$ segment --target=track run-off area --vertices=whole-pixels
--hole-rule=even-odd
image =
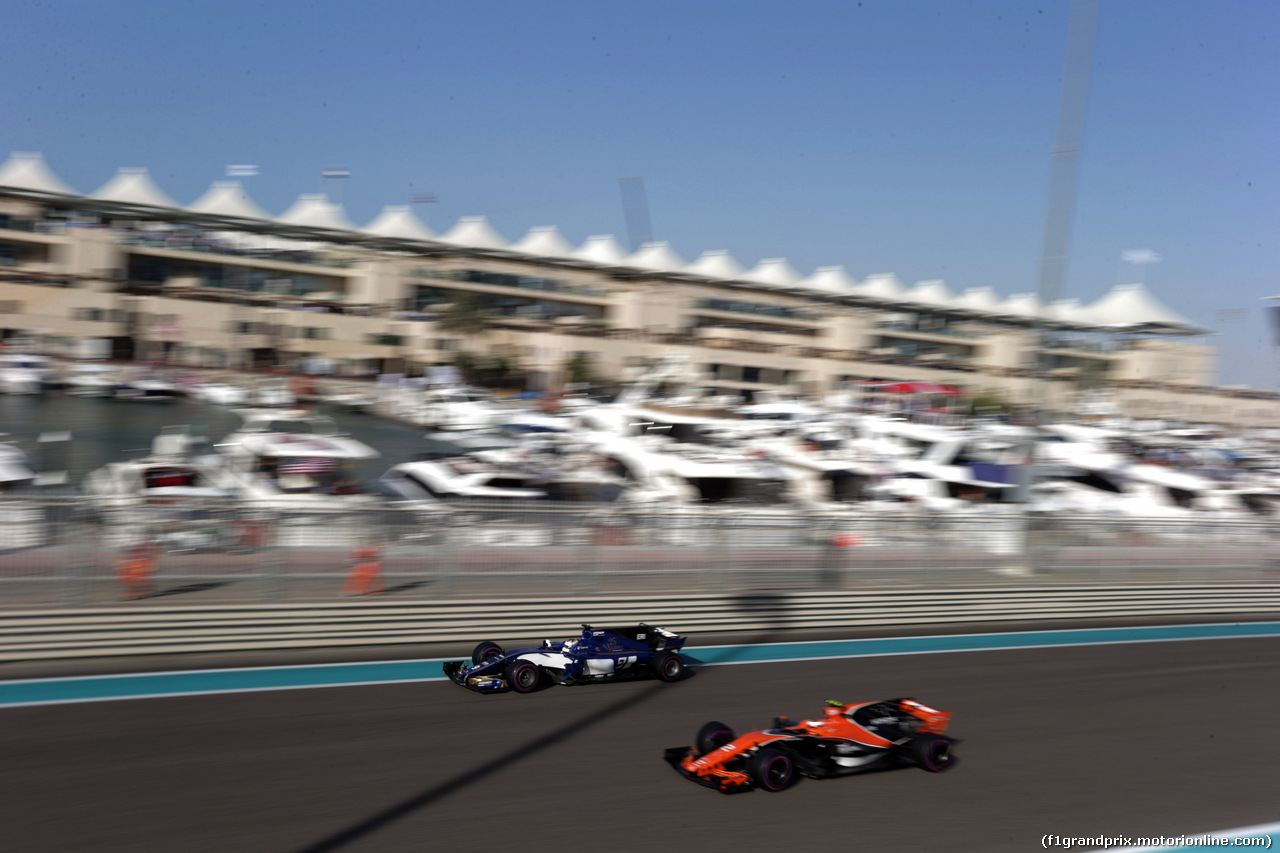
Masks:
[[[481,696],[442,680],[438,658],[297,666],[250,667],[0,681],[0,820],[12,849],[51,851],[242,850],[255,851],[530,850],[785,850],[837,846],[948,851],[1062,849],[1047,839],[1191,836],[1274,823],[1280,815],[1280,740],[1271,735],[1280,707],[1280,622],[1242,622],[791,642],[766,634],[735,645],[689,646],[692,670],[676,685],[644,681]],[[741,731],[768,726],[775,716],[816,717],[824,700],[862,701],[908,695],[955,713],[950,733],[961,739],[955,770],[937,775],[910,767],[824,781],[805,780],[784,792],[724,796],[681,779],[661,758],[663,748],[689,744],[700,725],[715,718]]]

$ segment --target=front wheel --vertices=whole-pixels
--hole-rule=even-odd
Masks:
[[[942,772],[951,768],[956,763],[956,758],[952,750],[952,741],[945,737],[930,733],[923,733],[916,736],[908,745],[908,752],[913,762],[927,771],[932,772]]]
[[[504,652],[503,648],[495,642],[491,641],[483,641],[477,645],[473,651],[471,658],[474,664],[480,664],[494,657],[501,656]]]
[[[684,670],[684,664],[680,654],[668,650],[655,655],[651,660],[650,664],[657,678],[664,682],[670,683],[680,680]]]
[[[750,776],[757,787],[768,792],[780,792],[790,786],[794,779],[794,767],[791,758],[783,752],[771,749],[762,749],[751,759]]]
[[[530,693],[537,688],[541,680],[541,670],[537,665],[529,661],[521,660],[516,660],[508,664],[506,671],[507,681],[513,691],[520,693]]]
[[[736,734],[728,725],[717,721],[707,723],[701,727],[695,740],[696,749],[699,755],[705,755],[734,740]]]

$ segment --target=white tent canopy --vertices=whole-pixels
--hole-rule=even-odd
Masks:
[[[755,267],[743,277],[744,281],[760,284],[768,287],[786,290],[796,289],[800,285],[801,277],[785,258],[770,258],[759,261]]]
[[[1168,309],[1149,294],[1141,283],[1117,285],[1096,302],[1089,306],[1088,310],[1094,323],[1111,328],[1123,330],[1169,330],[1203,334],[1208,333]]]
[[[1040,302],[1036,294],[1030,293],[1012,295],[998,305],[995,313],[1000,316],[1024,320],[1032,320],[1039,319],[1041,315]]]
[[[559,232],[555,226],[535,226],[520,240],[509,247],[511,251],[537,257],[564,258],[571,258],[575,254],[572,246]]]
[[[356,227],[351,223],[341,205],[331,202],[325,193],[301,194],[292,206],[275,220],[283,224],[314,228],[357,231]]]
[[[416,216],[409,205],[389,205],[384,207],[377,217],[365,226],[364,231],[369,234],[388,238],[429,241],[434,239],[434,235]]]
[[[851,295],[857,284],[856,280],[847,274],[843,266],[828,266],[817,268],[812,275],[802,281],[799,287],[818,293],[826,295],[845,296]]]
[[[189,211],[213,215],[255,219],[270,219],[269,215],[249,198],[239,181],[229,180],[227,181],[215,181],[205,193],[185,209]]]
[[[740,265],[727,250],[707,250],[698,259],[684,268],[684,272],[715,280],[734,280],[741,279],[746,273],[745,268]]]
[[[926,309],[950,309],[954,307],[955,297],[942,280],[933,280],[919,282],[902,296],[903,300]]]
[[[686,262],[675,253],[665,241],[645,242],[638,251],[625,260],[626,265],[642,270],[658,272],[677,272],[686,266]]]
[[[964,293],[953,300],[951,307],[978,315],[988,315],[998,312],[999,298],[992,287],[968,288]]]
[[[454,226],[438,238],[443,242],[470,248],[501,250],[507,248],[507,241],[492,227],[485,216],[465,216],[460,218]]]
[[[603,266],[623,266],[626,261],[626,252],[615,239],[613,235],[594,235],[589,237],[571,256],[576,259]]]
[[[1055,300],[1045,308],[1044,314],[1047,319],[1052,322],[1074,325],[1092,325],[1091,310],[1083,306],[1077,298]]]
[[[0,166],[0,186],[22,190],[57,195],[76,195],[75,191],[58,178],[46,164],[41,154],[36,152],[13,152],[5,163]]]
[[[854,295],[886,303],[899,303],[903,301],[904,287],[894,274],[873,274],[855,287]]]
[[[178,208],[177,203],[166,195],[152,180],[146,168],[136,167],[121,167],[116,175],[90,196],[98,200],[153,207]]]

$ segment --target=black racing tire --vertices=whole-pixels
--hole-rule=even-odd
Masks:
[[[472,653],[471,657],[473,664],[479,664],[493,657],[504,655],[504,649],[494,641],[483,641],[476,646]]]
[[[530,693],[537,689],[542,680],[542,671],[537,665],[530,661],[517,659],[507,664],[505,672],[507,683],[514,692],[521,693]]]
[[[700,728],[695,740],[695,747],[699,755],[705,755],[721,747],[735,739],[736,735],[732,728],[721,722],[713,721],[707,723]]]
[[[779,792],[791,786],[795,779],[795,769],[791,757],[784,752],[766,748],[758,751],[751,759],[749,774],[756,787],[768,792]]]
[[[952,751],[953,742],[948,738],[928,732],[916,735],[906,747],[912,762],[929,772],[944,772],[956,764],[956,757]]]
[[[650,660],[650,667],[657,678],[664,682],[670,683],[678,681],[682,677],[684,670],[684,661],[676,651],[666,650],[654,654]]]

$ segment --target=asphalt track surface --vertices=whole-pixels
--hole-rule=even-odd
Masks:
[[[642,682],[545,690],[532,695],[481,696],[444,682],[188,697],[6,709],[0,713],[0,816],[5,849],[28,851],[459,851],[506,849],[526,851],[789,850],[840,848],[947,851],[1039,850],[1041,836],[1174,835],[1275,822],[1280,784],[1280,740],[1273,733],[1280,701],[1280,639],[1267,638],[935,654],[704,668],[676,685]],[[774,715],[813,716],[826,698],[854,701],[903,695],[954,711],[961,761],[950,773],[930,774],[911,768],[824,781],[805,780],[782,794],[721,795],[683,780],[661,760],[662,748],[689,744],[699,724],[717,718],[741,730],[767,725]]]

